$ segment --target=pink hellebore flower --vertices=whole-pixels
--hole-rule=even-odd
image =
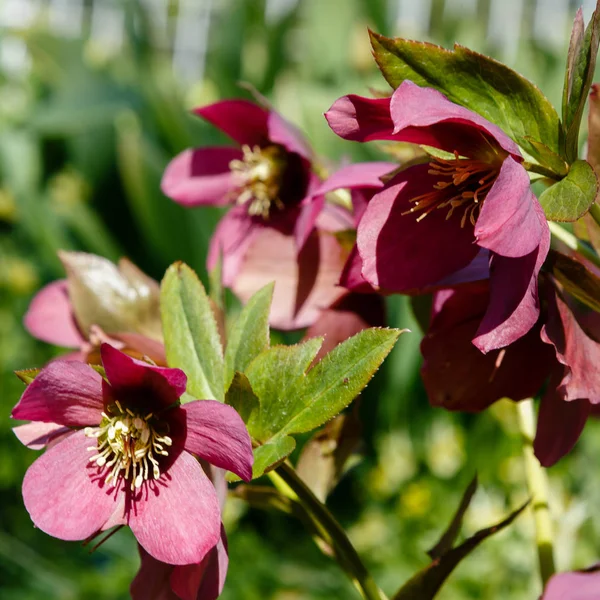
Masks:
[[[304,227],[312,228],[314,212],[308,201],[310,191],[320,180],[311,172],[312,154],[301,134],[277,113],[245,100],[223,100],[193,111],[224,132],[237,143],[240,147],[211,147],[186,150],[174,158],[167,167],[162,180],[162,190],[168,197],[185,206],[215,205],[220,206],[233,204],[234,208],[221,220],[213,237],[208,260],[210,270],[223,253],[223,276],[225,285],[231,285],[243,256],[256,233],[263,227],[273,227],[285,233],[292,233],[302,212],[308,215],[301,221]]]
[[[436,90],[421,87],[405,80],[389,98],[370,99],[352,95],[338,99],[326,114],[330,127],[341,137],[354,141],[389,140],[409,142],[439,149],[444,152],[432,155],[429,163],[409,167],[397,174],[370,202],[358,227],[357,248],[363,262],[362,274],[369,283],[388,292],[414,293],[434,285],[469,265],[483,248],[488,250],[491,292],[488,306],[472,342],[484,353],[506,346],[527,333],[538,319],[537,276],[549,248],[549,230],[542,210],[531,189],[518,147],[502,130],[479,115],[450,101]]]
[[[45,367],[27,388],[12,413],[13,418],[33,421],[17,430],[18,437],[38,447],[48,440],[49,423],[61,434],[27,471],[23,484],[24,503],[35,525],[47,533],[64,540],[83,540],[113,526],[129,524],[140,545],[155,559],[173,565],[199,564],[221,538],[220,509],[216,491],[195,456],[219,467],[230,470],[246,480],[251,478],[253,458],[250,439],[243,421],[231,407],[212,400],[199,400],[180,405],[178,400],[185,390],[187,379],[182,370],[151,365],[135,360],[107,344],[102,344],[101,355],[106,381],[90,366],[77,362],[54,361]],[[41,434],[35,439],[36,427]]]
[[[434,293],[431,322],[421,344],[423,359],[421,373],[431,404],[453,410],[473,412],[482,410],[503,397],[518,401],[537,395],[548,381],[540,406],[534,450],[542,465],[551,466],[570,451],[577,441],[594,406],[600,404],[600,389],[596,366],[600,360],[600,343],[580,324],[581,315],[572,310],[549,276],[541,282],[543,309],[539,320],[529,332],[505,348],[484,355],[472,345],[471,340],[489,300],[490,285],[487,281],[468,284],[452,289]]]

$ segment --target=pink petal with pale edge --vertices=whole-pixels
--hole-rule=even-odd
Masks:
[[[552,576],[547,585],[543,596],[541,600],[598,600],[600,597],[600,571],[587,572],[575,572],[559,573]]]
[[[563,299],[553,285],[549,285],[547,292],[547,308],[548,316],[547,321],[542,330],[542,340],[553,346],[558,362],[565,366],[562,378],[558,386],[558,390],[564,400],[571,401],[582,399],[587,399],[593,404],[600,404],[600,392],[597,381],[597,369],[600,362],[600,344],[586,334],[579,324],[572,310]]]
[[[78,348],[85,341],[77,326],[68,294],[66,280],[58,280],[47,285],[38,292],[33,299],[24,318],[24,325],[31,335],[48,343],[71,348]]]
[[[186,429],[185,450],[203,459],[212,464],[235,473],[248,482],[252,477],[253,452],[250,438],[244,422],[236,411],[232,407],[213,400],[198,400],[181,406],[180,412],[185,413]]]
[[[102,377],[88,365],[74,361],[61,361],[57,360],[50,363],[43,368],[31,384],[27,387],[18,403],[13,410],[11,416],[16,419],[49,422],[71,427],[81,427],[91,425],[97,425],[100,421],[103,408],[102,395]]]
[[[77,431],[49,449],[33,463],[26,473],[23,483],[23,497],[25,505],[35,525],[46,533],[63,540],[82,540],[99,531],[110,517],[114,509],[116,491],[103,483],[96,466],[90,463],[89,459],[92,454],[87,448],[94,445],[97,440],[86,437],[84,431]]]
[[[537,248],[548,226],[545,220],[541,221],[536,210],[537,199],[531,190],[529,177],[522,166],[509,156],[504,160],[500,172],[486,197],[475,227],[475,235],[478,245],[505,257],[518,257],[527,255]]]
[[[186,391],[187,377],[181,369],[155,366],[134,359],[108,344],[102,344],[101,349],[102,364],[105,369],[107,378],[115,392],[134,390],[136,388],[152,390],[165,406],[172,404]]]
[[[418,165],[405,170],[392,179],[382,191],[373,196],[358,226],[357,235],[358,251],[363,262],[362,276],[372,285],[388,291],[400,292],[417,291],[434,283],[468,265],[478,252],[471,226],[461,227],[461,215],[457,212],[447,220],[447,211],[436,209],[417,222],[420,212],[408,213],[412,206],[411,199],[431,191],[436,181],[436,177],[428,174],[429,165]]]
[[[128,523],[137,539],[147,552],[160,561],[175,565],[199,563],[207,553],[219,541],[221,518],[217,495],[213,486],[195,458],[184,451],[179,454],[158,481],[151,480],[144,483],[130,506],[128,513]]]
[[[262,229],[247,252],[246,257],[233,286],[233,290],[244,303],[257,291],[272,281],[276,281],[270,316],[270,326],[286,330],[298,329],[309,326],[317,319],[322,309],[327,307],[344,294],[345,290],[336,286],[345,259],[345,255],[336,239],[330,234],[313,232],[300,253],[296,254],[295,239],[291,236],[287,236],[273,229]]]
[[[225,100],[195,109],[193,112],[206,120],[222,131],[235,141],[241,145],[264,145],[268,140],[268,118],[269,112],[256,104],[245,100],[237,99],[233,100]]]
[[[384,185],[380,178],[398,168],[398,163],[380,162],[366,162],[347,165],[339,169],[327,178],[314,193],[314,195],[320,195],[340,189],[382,188]]]
[[[41,450],[52,442],[56,443],[73,431],[69,428],[55,423],[39,422],[32,422],[20,426],[14,427],[13,430],[18,440],[24,445],[34,450]]]
[[[478,114],[466,108],[449,101],[443,94],[433,88],[421,87],[406,79],[393,93],[390,104],[390,111],[394,126],[394,134],[397,135],[407,128],[426,128],[440,123],[451,122],[463,125],[467,128],[475,128],[488,134],[507,152],[518,158],[521,156],[518,146],[497,126]],[[452,152],[451,147],[441,148]],[[415,142],[427,144],[427,141]],[[482,139],[480,145],[485,145]]]
[[[161,189],[166,196],[185,206],[213,205],[218,206],[226,205],[233,202],[236,183],[229,165],[232,160],[238,160],[242,158],[242,153],[238,148],[220,147],[210,147],[197,149],[188,149],[176,156],[167,166],[161,181]]]

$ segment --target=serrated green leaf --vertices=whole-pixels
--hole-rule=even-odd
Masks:
[[[551,250],[548,256],[548,264],[552,273],[568,293],[595,311],[600,313],[600,279],[583,264],[574,258],[570,257],[558,252]]]
[[[257,412],[260,406],[258,398],[256,397],[246,376],[242,373],[236,372],[225,396],[225,402],[234,408],[238,413],[246,424],[251,420],[253,413]]]
[[[554,152],[544,144],[534,139],[529,136],[520,140],[519,143],[522,147],[527,146],[529,154],[531,154],[536,160],[539,163],[546,166],[558,176],[562,178],[568,173],[569,167],[566,161],[558,154]]]
[[[459,45],[455,45],[453,50],[448,50],[436,45],[397,38],[388,38],[371,32],[371,41],[377,63],[387,81],[394,89],[407,79],[421,86],[432,87],[442,92],[452,101],[478,113],[500,127],[518,143],[524,143],[528,153],[530,144],[522,139],[530,137],[544,144],[554,153],[560,153],[560,123],[558,115],[550,102],[534,84],[504,64]]]
[[[14,372],[17,377],[24,383],[27,385],[31,384],[37,376],[41,370],[40,368],[33,368],[29,369],[18,370]]]
[[[563,124],[565,132],[565,151],[568,162],[572,162],[577,158],[579,133],[580,126],[586,99],[591,86],[595,67],[600,39],[600,11],[597,6],[585,31],[583,31],[583,18],[581,10],[578,11],[574,24],[570,42],[565,77],[562,106]]]
[[[272,282],[253,295],[243,309],[229,334],[225,355],[225,388],[229,386],[236,371],[243,372],[253,359],[269,347],[269,315],[274,287]]]
[[[265,473],[273,469],[292,453],[296,445],[295,439],[290,436],[282,436],[266,444],[257,447],[254,451],[253,473],[252,478],[255,479],[261,476]]]
[[[460,562],[464,558],[488,537],[510,525],[513,521],[526,507],[530,503],[528,501],[502,521],[495,525],[479,531],[460,545],[443,554],[414,576],[398,591],[392,600],[433,600],[444,582]]]
[[[224,372],[223,355],[220,337],[209,299],[202,284],[192,269],[183,263],[175,263],[169,267],[161,284],[161,296],[160,300],[166,355],[169,366],[181,368],[188,377],[187,390],[194,398],[224,400],[223,376]]]
[[[321,426],[341,411],[362,391],[393,347],[402,331],[396,329],[370,328],[362,331],[340,344],[328,354],[307,374],[301,397],[295,403],[296,413],[281,430],[282,434],[303,433]]]
[[[548,188],[541,194],[539,200],[547,219],[553,221],[572,222],[582,217],[589,209],[595,200],[598,190],[598,179],[589,163],[583,160],[576,160],[570,167],[569,172],[565,178]]]
[[[260,401],[260,408],[249,421],[248,426],[251,435],[258,441],[266,441],[282,430],[285,426],[304,406],[305,373],[317,354],[323,342],[323,338],[313,338],[299,344],[290,346],[275,346],[258,355],[249,365],[246,371],[246,375],[254,392]]]

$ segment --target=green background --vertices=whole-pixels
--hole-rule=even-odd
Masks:
[[[369,94],[369,89],[387,89],[370,56],[367,27],[388,35],[412,35],[394,23],[388,3],[381,0],[300,0],[275,19],[263,1],[219,0],[212,3],[205,67],[188,62],[183,75],[172,67],[183,3],[160,0],[151,12],[136,2],[83,2],[80,36],[57,32],[44,9],[29,25],[2,29],[3,42],[25,50],[27,59],[20,68],[1,67],[0,82],[0,597],[11,599],[124,599],[138,564],[136,546],[130,532],[120,532],[92,554],[85,547],[51,538],[34,529],[21,501],[20,481],[37,454],[20,446],[12,433],[9,415],[23,388],[11,371],[40,365],[61,352],[27,336],[21,319],[33,294],[42,285],[63,275],[56,249],[82,249],[115,259],[124,254],[158,280],[170,262],[181,258],[203,277],[207,243],[220,214],[217,209],[184,210],[160,194],[160,176],[169,159],[184,148],[226,142],[225,138],[186,112],[192,107],[228,97],[249,95],[237,82],[249,82],[306,133],[317,153],[331,166],[342,157],[360,160],[385,157],[377,146],[346,143],[330,131],[321,115],[337,97],[347,93]],[[483,415],[456,415],[429,407],[418,373],[420,332],[405,298],[389,298],[389,325],[410,328],[363,395],[360,409],[366,428],[361,460],[330,497],[330,504],[383,589],[390,595],[416,570],[427,564],[426,550],[438,539],[473,474],[478,472],[481,486],[465,519],[465,534],[498,521],[527,497],[514,414],[510,404],[499,403]],[[344,599],[358,596],[334,563],[322,556],[299,524],[281,515],[248,510],[240,501],[230,500],[224,514],[230,540],[230,567],[223,599],[258,600]],[[572,455],[550,470],[551,508],[556,518],[557,563],[560,569],[588,566],[600,557],[598,540],[600,485],[596,470],[600,428],[592,422]],[[510,529],[484,543],[454,573],[439,597],[449,599],[534,599],[539,593],[530,512],[523,514]],[[433,1],[427,38],[449,47],[455,40],[508,62],[536,82],[556,106],[560,99],[566,43],[540,44],[532,40],[525,20],[522,39],[508,50],[492,43],[487,33],[489,2],[468,15],[443,11],[443,2]],[[114,5],[122,18],[122,46],[93,36],[92,7]]]

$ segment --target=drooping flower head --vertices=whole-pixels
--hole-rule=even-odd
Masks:
[[[159,284],[126,259],[121,259],[117,265],[100,256],[81,252],[60,252],[59,256],[65,268],[67,278],[52,282],[39,291],[33,299],[24,318],[24,326],[35,338],[57,345],[77,350],[63,358],[96,364],[100,362],[99,350],[101,343],[106,342],[136,357],[148,356],[156,363],[165,364],[159,308]]]
[[[44,368],[26,390],[12,413],[13,418],[33,421],[17,429],[19,437],[35,447],[48,440],[49,423],[60,430],[60,435],[26,473],[23,484],[23,494],[25,505],[35,525],[50,535],[67,540],[83,540],[115,525],[129,525],[143,548],[156,559],[172,565],[200,563],[206,554],[219,541],[221,524],[219,504],[215,490],[195,457],[232,471],[247,480],[251,477],[252,453],[250,439],[243,421],[231,407],[212,400],[200,400],[180,405],[179,398],[185,390],[186,376],[181,370],[151,365],[135,360],[107,344],[102,344],[101,354],[106,380],[89,366],[78,362],[55,361]]]
[[[339,99],[325,115],[330,125],[339,136],[355,141],[392,140],[415,143],[432,148],[429,163],[411,166],[398,173],[370,202],[358,227],[357,246],[362,263],[362,274],[369,283],[388,292],[414,293],[435,285],[469,265],[482,250],[489,251],[489,266],[492,290],[488,307],[473,341],[484,352],[503,347],[522,336],[532,328],[538,317],[537,276],[548,250],[549,230],[542,210],[530,187],[529,178],[521,163],[522,157],[516,144],[496,126],[474,112],[450,102],[440,92],[404,81],[389,98],[372,99],[350,95]]]
[[[234,205],[233,209],[222,219],[211,242],[209,268],[213,267],[220,253],[223,257],[223,273],[225,285],[229,285],[236,273],[240,261],[257,231],[264,227],[274,227],[286,233],[293,231],[301,211],[313,212],[305,201],[313,187],[318,184],[319,178],[311,172],[312,154],[302,135],[276,112],[245,100],[225,100],[194,110],[196,114],[214,125],[235,141],[239,147],[210,147],[187,150],[175,157],[167,167],[162,180],[163,192],[178,203],[187,206],[214,205]]]

